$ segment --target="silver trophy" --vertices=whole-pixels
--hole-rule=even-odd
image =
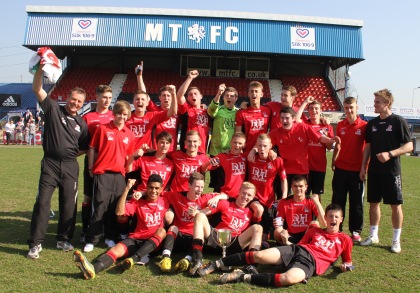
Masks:
[[[226,257],[226,250],[228,246],[232,243],[232,231],[228,229],[220,229],[216,230],[217,239],[217,243],[222,249],[222,257]]]

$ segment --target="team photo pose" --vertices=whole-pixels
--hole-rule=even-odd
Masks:
[[[230,273],[224,273],[218,281],[222,284],[236,282],[244,282],[256,285],[268,287],[276,287],[289,286],[302,282],[306,283],[313,275],[321,275],[326,272],[331,265],[341,256],[342,262],[340,266],[341,271],[344,272],[353,270],[352,259],[352,248],[353,244],[349,236],[344,233],[339,231],[339,225],[343,220],[341,207],[337,205],[332,204],[326,207],[325,219],[327,228],[323,229],[316,227],[308,229],[301,241],[296,245],[275,247],[264,250],[244,252],[231,255],[215,261],[213,265],[218,269],[228,266],[238,266],[250,264],[266,264],[279,266],[280,265],[284,268],[284,272],[278,273],[246,274],[241,270],[235,270]]]
[[[360,172],[360,179],[365,181],[368,169],[368,192],[367,199],[369,203],[370,235],[360,244],[366,246],[379,243],[378,231],[381,216],[380,205],[381,199],[386,204],[390,205],[392,213],[391,217],[392,221],[393,233],[391,248],[391,252],[400,254],[401,250],[400,238],[403,221],[403,215],[402,206],[403,202],[402,191],[401,165],[400,156],[412,151],[413,144],[409,129],[406,120],[400,116],[393,114],[391,108],[395,99],[389,89],[384,89],[374,93],[374,105],[375,111],[379,116],[369,121],[366,128],[366,145],[363,156],[362,166]],[[369,167],[366,166],[370,158]]]
[[[127,196],[130,190],[135,183],[135,179],[129,179],[114,211],[117,216],[137,216],[137,222],[134,231],[129,234],[127,238],[118,243],[103,254],[99,256],[91,263],[81,251],[76,250],[73,255],[74,262],[81,272],[86,280],[91,280],[100,272],[110,267],[120,258],[124,258],[117,266],[121,272],[130,269],[145,256],[154,251],[166,236],[166,232],[163,226],[163,220],[169,207],[168,201],[164,198],[160,196],[162,191],[162,179],[158,174],[153,174],[148,178],[147,187],[144,196],[141,192],[142,197],[137,200],[126,202]]]

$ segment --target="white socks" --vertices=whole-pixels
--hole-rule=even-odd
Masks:
[[[400,237],[402,229],[401,228],[395,229],[394,227],[393,232],[393,242],[400,242]]]

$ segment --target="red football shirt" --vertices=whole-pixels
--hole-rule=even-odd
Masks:
[[[269,208],[271,207],[275,199],[275,195],[273,185],[276,175],[278,175],[281,181],[286,179],[286,174],[282,159],[279,157],[272,161],[268,159],[261,159],[256,157],[254,162],[247,161],[248,171],[248,181],[255,185],[257,190],[256,197],[263,206]]]
[[[94,148],[98,155],[92,169],[94,174],[103,174],[108,171],[111,172],[117,172],[125,175],[125,169],[126,157],[130,155],[134,152],[134,134],[125,126],[120,130],[115,126],[114,122],[110,122],[100,126],[95,132],[90,142],[89,147]]]
[[[169,202],[173,209],[175,216],[174,220],[173,225],[177,226],[180,232],[186,234],[191,235],[193,234],[194,220],[194,216],[188,215],[188,207],[196,207],[200,210],[207,207],[207,202],[216,195],[216,193],[202,194],[200,198],[195,201],[189,200],[186,195],[178,192],[164,192],[162,195],[167,198]]]
[[[198,154],[194,157],[191,157],[185,153],[181,151],[176,151],[174,152],[170,152],[167,156],[171,159],[174,164],[175,168],[175,175],[172,181],[170,188],[171,191],[188,191],[188,179],[193,172],[201,172],[201,166],[209,161],[209,158],[204,154]]]
[[[268,131],[269,122],[271,115],[271,111],[267,106],[262,106],[258,109],[250,107],[246,109],[241,109],[237,111],[236,116],[236,126],[240,126],[244,128],[244,132],[247,138],[245,147],[243,152],[247,155],[250,151],[255,145],[259,134],[267,133]]]
[[[178,131],[178,121],[179,123],[178,115],[174,115],[167,120],[161,123],[159,123],[156,127],[155,138],[159,134],[164,131],[166,131],[171,134],[172,138],[172,142],[169,151],[174,151],[177,149]],[[166,111],[160,106],[156,106],[151,100],[147,109],[149,111],[154,111],[159,112]],[[156,143],[154,138],[153,141],[153,148],[156,149]]]
[[[310,199],[305,199],[299,202],[294,201],[294,198],[289,198],[291,199],[281,200],[277,208],[277,213],[276,217],[282,217],[287,224],[287,229],[289,233],[294,234],[301,233],[305,231],[308,227],[310,223],[313,219],[313,215],[318,216],[318,210],[314,202]]]
[[[221,153],[216,156],[220,160],[219,166],[215,167],[211,166],[209,169],[211,170],[219,168],[222,168],[224,172],[224,183],[221,188],[221,192],[226,194],[230,197],[237,198],[241,186],[245,179],[246,173],[246,157],[242,154],[236,155]]]
[[[268,107],[269,107],[272,113],[272,115],[270,121],[270,130],[273,130],[282,127],[282,125],[280,117],[280,112],[282,108],[282,104],[280,102],[272,101],[264,105]],[[306,122],[308,118],[302,113],[301,120],[304,122]],[[299,107],[293,107],[293,108],[296,113],[299,109]]]
[[[142,117],[138,116],[133,112],[130,118],[126,123],[126,126],[130,128],[134,135],[136,139],[135,145],[135,149],[139,149],[143,144],[147,144],[151,148],[154,144],[154,137],[152,137],[152,131],[154,126],[167,120],[168,120],[167,111],[161,112],[148,112]]]
[[[340,255],[343,262],[351,262],[352,260],[351,255],[353,243],[350,237],[346,234],[342,232],[331,234],[320,228],[316,227],[312,227],[306,232],[304,236],[298,244],[300,246],[304,247],[314,258],[316,265],[316,274],[319,275],[323,274],[335,260],[336,261]]]
[[[138,200],[131,200],[125,204],[125,216],[131,216],[135,215],[137,219],[137,224],[135,228],[134,232],[129,233],[129,238],[138,239],[143,239],[147,240],[156,233],[157,229],[164,226],[164,220],[165,214],[169,207],[169,203],[167,199],[161,196],[160,196],[156,202],[149,202],[142,198]]]
[[[340,121],[337,125],[336,131],[337,135],[341,138],[341,147],[337,158],[334,165],[338,168],[349,171],[355,171],[359,172],[361,168],[363,157],[363,152],[365,144],[365,140],[366,128],[367,122],[360,119],[358,116],[354,123],[350,124],[347,119]]]
[[[293,123],[291,130],[286,130],[283,128],[277,128],[269,133],[272,141],[272,145],[278,147],[280,156],[283,160],[287,174],[309,174],[308,153],[308,146],[310,141],[318,141],[322,134],[316,132],[305,123]]]
[[[187,131],[194,130],[198,132],[201,139],[201,144],[198,151],[199,152],[205,155],[207,147],[207,141],[210,129],[209,121],[209,117],[207,111],[207,110],[197,108],[193,107],[187,103],[178,106],[178,113],[181,114],[187,113],[188,117],[188,124]]]
[[[309,143],[308,153],[309,165],[309,170],[314,171],[322,172],[326,172],[327,161],[326,154],[327,149],[324,144],[323,144],[318,141],[312,141],[312,139]],[[315,131],[321,133],[326,136],[331,138],[335,136],[334,135],[333,129],[331,125],[317,124],[311,123],[309,119],[306,123]]]
[[[224,200],[220,200],[216,208],[211,208],[211,214],[221,213],[221,222],[214,228],[219,229],[228,229],[232,231],[232,236],[236,237],[248,228],[253,215],[251,210],[247,207],[243,208],[238,207],[235,202],[232,202]]]
[[[94,112],[90,112],[83,116],[83,118],[86,123],[88,127],[88,131],[91,138],[92,138],[94,133],[99,126],[100,125],[105,124],[113,120],[114,119],[113,112],[109,110],[107,112],[103,113]]]
[[[146,190],[147,184],[148,179],[151,174],[156,174],[160,175],[163,181],[162,188],[164,190],[169,181],[174,170],[174,165],[172,161],[168,158],[164,158],[163,160],[159,159],[154,156],[143,156],[134,161],[132,167],[132,171],[141,170],[140,177],[141,175],[141,182],[136,189],[141,190]]]

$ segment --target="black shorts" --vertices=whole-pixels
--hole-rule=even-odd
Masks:
[[[402,187],[401,173],[397,175],[388,174],[384,174],[368,173],[367,190],[367,201],[371,203],[379,203],[383,199],[383,204],[389,204],[394,205],[403,204]]]
[[[83,188],[85,197],[86,196],[91,197],[93,196],[93,176],[92,178],[89,174],[88,160],[88,156],[86,154],[84,161],[84,168],[83,172],[84,182],[84,188]]]
[[[225,181],[224,171],[222,167],[219,167],[213,170],[210,170],[210,178],[209,187],[212,187],[214,192],[219,192],[221,191],[221,187],[224,185]]]
[[[294,244],[296,244],[302,239],[306,232],[305,230],[305,232],[297,233],[289,233],[289,236],[288,241]]]
[[[174,245],[173,252],[176,253],[180,252],[185,253],[191,254],[192,252],[192,242],[193,238],[192,235],[184,234],[180,232],[179,232],[175,240]]]
[[[129,257],[135,254],[144,244],[147,239],[141,239],[127,238],[123,240],[119,242],[119,243],[124,245],[127,249],[127,257]],[[155,256],[161,247],[161,245],[157,246],[154,251],[150,253],[151,256]]]
[[[298,268],[302,269],[305,273],[305,280],[307,280],[315,274],[316,267],[314,258],[309,252],[302,247],[298,245],[293,245],[289,246],[281,246],[275,247],[280,251],[284,266],[286,267],[285,271],[286,271],[292,268]]]
[[[261,222],[259,223],[263,228],[263,233],[266,234],[270,233],[270,229],[274,228],[273,227],[273,216],[271,211],[271,207],[270,209],[261,204],[258,199],[254,198],[250,203],[254,202],[255,201],[259,202],[264,209],[261,219]]]
[[[309,171],[308,180],[308,188],[306,192],[307,195],[313,194],[317,194],[319,195],[324,194],[324,185],[326,172],[313,171]]]
[[[128,252],[128,256],[132,256],[144,243],[147,240],[143,239],[137,239],[131,238],[127,238],[123,240],[119,243],[126,247]]]

